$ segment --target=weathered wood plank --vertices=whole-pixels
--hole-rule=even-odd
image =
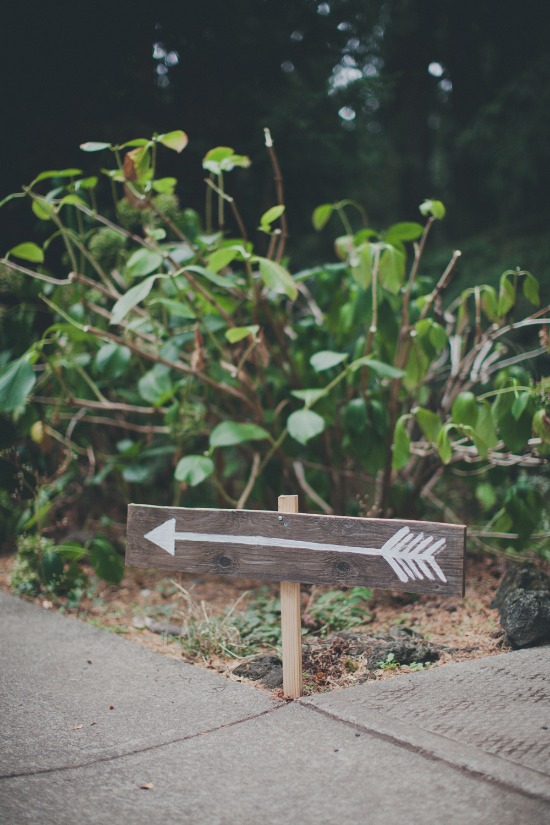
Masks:
[[[131,504],[128,511],[126,564],[140,567],[154,567],[200,574],[218,574],[262,580],[330,584],[340,586],[366,586],[453,596],[464,595],[464,557],[466,530],[464,526],[430,522],[356,518],[262,511],[171,508]]]

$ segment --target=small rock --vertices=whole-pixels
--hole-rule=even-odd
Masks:
[[[550,642],[550,576],[537,569],[533,563],[528,562],[509,569],[504,576],[491,603],[491,607],[498,608],[501,624],[505,632],[507,641],[515,648],[522,648]]]
[[[505,574],[502,579],[490,605],[491,608],[500,608],[509,594],[519,589],[526,591],[550,591],[550,576],[537,569],[537,568],[532,562],[527,562],[521,565],[511,567]]]
[[[256,681],[261,681],[263,685],[269,688],[276,688],[281,686],[283,682],[282,663],[278,657],[273,655],[261,656],[239,665],[232,670],[233,674],[247,678]]]
[[[143,629],[145,628],[155,633],[173,636],[181,636],[182,630],[181,626],[172,623],[157,621],[155,621],[148,617],[138,616],[135,616],[132,621],[133,626],[138,629]]]
[[[550,643],[550,590],[527,590],[519,588],[507,595],[499,609],[501,624],[512,647],[517,648],[523,648],[545,643]]]
[[[157,634],[173,636],[181,636],[182,632],[182,627],[173,623],[158,621],[153,621],[149,620],[146,624],[148,630]]]
[[[352,656],[366,655],[368,670],[376,670],[379,661],[386,661],[388,654],[393,653],[395,663],[406,665],[416,662],[423,663],[439,661],[440,651],[439,647],[424,641],[420,635],[409,628],[399,626],[395,626],[390,629],[389,633],[372,635],[360,634],[355,634],[352,640],[347,633],[345,636],[349,641],[348,653]],[[339,637],[344,637],[343,633],[339,633]]]

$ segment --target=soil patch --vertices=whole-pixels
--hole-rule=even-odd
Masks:
[[[504,571],[503,562],[491,557],[468,559],[465,599],[375,591],[358,626],[320,638],[314,635],[304,636],[303,654],[305,693],[312,693],[353,685],[369,679],[388,679],[402,673],[495,654],[505,649],[497,610],[489,607]],[[129,568],[119,586],[99,582],[90,568],[85,568],[91,584],[79,604],[71,605],[67,600],[41,597],[34,600],[44,608],[57,610],[125,636],[129,640],[170,656],[213,670],[235,680],[248,680],[246,676],[234,673],[235,668],[250,660],[231,652],[207,653],[183,649],[181,639],[171,634],[189,618],[189,599],[194,609],[208,617],[225,617],[233,607],[234,611],[225,621],[229,625],[261,592],[266,598],[278,596],[278,586],[224,577],[179,575],[171,577],[160,571]],[[9,574],[14,557],[0,557],[0,589],[9,590]],[[331,589],[302,586],[304,612],[314,597]],[[254,657],[277,655],[276,645],[267,643],[254,651]],[[256,680],[251,682],[261,688],[281,692],[274,681]],[[410,656],[400,653],[402,661],[388,653],[397,643],[401,652],[411,648]],[[410,661],[418,650],[425,652],[420,661]],[[184,599],[181,588],[189,595]]]

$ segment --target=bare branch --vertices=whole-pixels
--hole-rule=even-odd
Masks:
[[[295,461],[292,466],[299,484],[302,489],[320,508],[324,512],[329,515],[333,515],[335,510],[315,491],[307,481],[305,474],[304,467],[301,462]]]
[[[251,471],[246,485],[236,505],[236,509],[243,509],[252,491],[255,482],[258,476],[260,465],[260,453],[256,451],[254,454]]]

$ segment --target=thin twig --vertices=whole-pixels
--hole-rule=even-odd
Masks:
[[[307,481],[305,474],[303,463],[297,461],[292,464],[298,483],[303,490],[320,508],[324,512],[329,515],[333,515],[335,510],[315,491]]]
[[[276,193],[276,198],[279,205],[285,205],[283,180],[272,137],[269,129],[264,127],[264,133],[265,143],[273,170]],[[279,243],[275,259],[278,263],[282,260],[288,235],[288,228],[286,214],[285,210],[281,216],[281,232],[279,238]]]
[[[251,471],[246,485],[240,497],[237,502],[236,509],[243,509],[252,491],[255,482],[258,476],[260,465],[260,453],[256,451],[254,453]]]

